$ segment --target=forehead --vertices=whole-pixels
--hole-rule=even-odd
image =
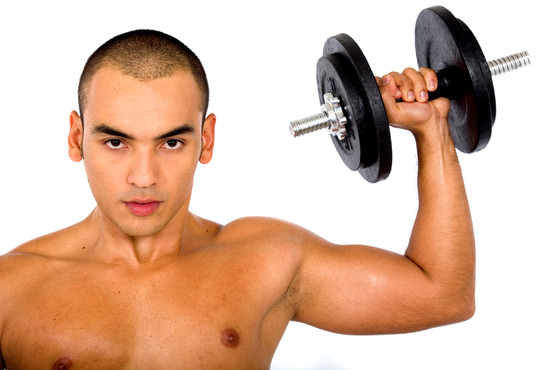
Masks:
[[[123,73],[119,70],[109,66],[98,69],[86,89],[86,104],[84,110],[85,126],[94,126],[105,124],[136,136],[152,135],[156,132],[164,132],[181,124],[187,124],[199,127],[203,119],[200,104],[200,91],[194,78],[190,73],[179,71],[168,77],[164,77],[146,81],[141,81]]]

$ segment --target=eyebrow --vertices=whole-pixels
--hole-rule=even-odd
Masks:
[[[115,129],[105,124],[101,124],[96,126],[92,129],[92,133],[97,134],[102,134],[124,138],[130,140],[136,139],[133,136]],[[161,140],[169,137],[186,134],[191,134],[195,133],[195,129],[191,126],[187,124],[179,126],[170,131],[160,135],[155,138],[155,140]]]
[[[195,133],[195,129],[191,126],[187,124],[184,124],[166,133],[161,135],[156,138],[158,140],[179,135],[188,134],[193,134]]]

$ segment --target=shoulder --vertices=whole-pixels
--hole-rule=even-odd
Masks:
[[[250,240],[264,244],[269,243],[274,246],[281,245],[286,245],[293,246],[297,248],[305,248],[315,244],[330,244],[325,240],[312,232],[298,225],[279,219],[267,217],[244,217],[236,220],[222,227],[220,231],[220,235],[228,239],[234,239],[239,242]]]
[[[17,247],[0,257],[0,301],[5,301],[10,292],[16,295],[23,291],[40,282],[47,274],[57,268],[57,262],[61,260],[66,260],[75,259],[77,251],[74,247],[81,242],[77,225],[31,240]]]
[[[15,296],[20,289],[25,283],[43,273],[43,266],[47,263],[45,258],[41,256],[29,253],[19,252],[16,249],[1,256],[0,257],[0,301],[5,302],[11,302],[10,296]]]
[[[75,256],[73,245],[82,240],[75,235],[80,232],[76,225],[29,241],[0,256],[0,341],[2,335],[3,327],[12,315],[18,311],[25,301],[32,297],[36,291],[42,289],[44,283],[60,271],[67,261],[73,260]]]
[[[236,255],[249,256],[243,261],[254,261],[253,265],[257,266],[257,274],[263,275],[266,283],[276,282],[281,286],[286,286],[283,296],[285,302],[297,312],[304,302],[312,300],[314,295],[320,285],[316,282],[321,276],[324,280],[330,270],[330,264],[337,265],[333,263],[327,263],[335,251],[343,249],[299,225],[278,219],[261,217],[249,217],[236,220],[222,227],[221,236],[225,240],[234,242],[228,244]],[[238,245],[245,247],[236,249]]]
[[[266,254],[287,259],[297,265],[301,264],[314,250],[320,247],[326,247],[332,244],[312,232],[298,225],[289,222],[274,218],[262,217],[246,217],[234,221],[222,227],[219,234],[219,239],[235,246],[244,245],[252,253],[256,250]]]
[[[80,238],[85,234],[81,232],[79,224],[74,225],[69,227],[49,234],[38,237],[23,244],[17,247],[5,255],[6,257],[13,256],[39,257],[46,258],[68,258],[74,251],[74,246],[79,245],[84,242]]]
[[[222,227],[221,232],[225,235],[236,235],[242,238],[247,238],[268,239],[278,241],[303,242],[310,239],[323,241],[324,240],[310,231],[298,225],[279,219],[267,217],[244,217],[236,220]]]
[[[36,276],[42,273],[44,268],[54,257],[55,253],[52,247],[57,236],[52,234],[43,236],[27,242],[17,247],[0,257],[0,292],[4,292],[12,290],[8,288],[18,288],[18,283]]]
[[[27,242],[17,247],[0,257],[0,283],[8,279],[11,280],[14,276],[21,275],[36,268],[36,264],[44,263],[53,254],[53,250],[50,247],[55,236],[51,233],[50,235],[42,236]]]
[[[20,301],[24,299],[34,289],[38,289],[46,270],[51,270],[47,267],[48,263],[47,258],[33,253],[25,252],[23,248],[19,247],[1,256],[0,257],[0,302],[3,302],[0,306],[0,334],[5,320],[12,313],[16,311]]]

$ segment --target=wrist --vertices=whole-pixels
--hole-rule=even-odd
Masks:
[[[438,117],[423,125],[423,129],[413,133],[419,150],[425,147],[432,148],[451,148],[455,150],[455,146],[451,134],[447,117]]]

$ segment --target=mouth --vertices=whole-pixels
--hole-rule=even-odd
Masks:
[[[133,200],[124,202],[128,209],[133,215],[141,217],[148,216],[152,214],[157,211],[161,202],[153,200]]]

